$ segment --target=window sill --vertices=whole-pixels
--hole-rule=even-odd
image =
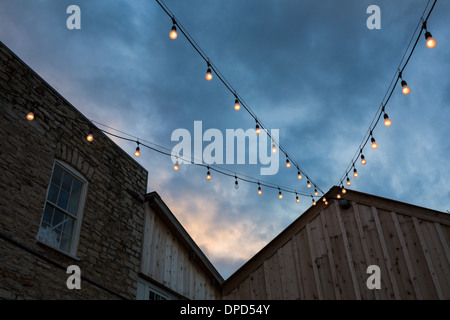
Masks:
[[[49,248],[61,254],[65,255],[65,256],[70,258],[78,262],[81,261],[81,258],[78,257],[68,253],[56,248],[49,245],[44,242],[41,241],[37,239],[36,241],[39,246],[42,246],[46,248]]]

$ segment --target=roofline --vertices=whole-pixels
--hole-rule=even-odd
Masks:
[[[224,281],[224,279],[191,237],[165,203],[157,192],[153,191],[145,195],[145,201],[153,208],[159,209],[156,213],[160,214],[160,215],[166,223],[170,224],[176,232],[178,237],[182,244],[193,252],[195,256],[199,258],[198,260],[205,270],[209,272],[212,277],[216,280],[220,287]]]

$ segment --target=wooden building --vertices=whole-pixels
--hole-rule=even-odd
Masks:
[[[189,235],[157,193],[153,192],[146,195],[144,229],[137,299],[175,299],[210,300],[221,299],[221,285],[224,281],[222,277]]]
[[[350,190],[340,199],[336,199],[341,188],[333,187],[325,196],[329,204],[319,201],[317,205],[310,208],[230,277],[222,285],[224,299],[450,299],[450,215],[432,210]],[[367,283],[373,272],[367,273],[369,265],[378,265],[381,285],[380,289],[369,289]]]

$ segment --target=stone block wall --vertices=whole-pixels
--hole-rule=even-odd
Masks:
[[[0,263],[0,299],[135,299],[140,261],[142,235],[144,216],[144,201],[148,172],[98,129],[5,46],[0,41]],[[76,257],[69,256],[36,240],[44,208],[49,184],[55,159],[62,161],[78,171],[88,182],[86,197]],[[70,265],[79,265],[82,277],[80,290],[69,290],[66,286],[67,275],[65,268]],[[29,122],[25,116],[33,106],[35,119]],[[92,126],[94,141],[88,142],[85,138]]]

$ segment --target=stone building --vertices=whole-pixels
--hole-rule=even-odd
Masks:
[[[138,292],[138,279],[140,285],[152,283],[153,295],[144,295],[139,298],[220,298],[219,284],[223,280],[173,216],[167,228],[165,222],[158,221],[158,225],[173,243],[186,271],[186,285],[192,286],[192,292],[171,286],[167,279],[141,270],[141,250],[146,247],[146,254],[163,255],[170,250],[158,251],[158,247],[141,246],[144,240],[144,217],[152,214],[145,209],[151,207],[146,201],[148,172],[104,134],[4,45],[0,43],[0,285],[0,299],[136,299]],[[81,273],[81,290],[68,290],[66,283],[71,274],[65,273],[70,265],[79,266]],[[95,138],[91,141],[86,140],[89,133]],[[167,244],[169,250],[172,242]]]

